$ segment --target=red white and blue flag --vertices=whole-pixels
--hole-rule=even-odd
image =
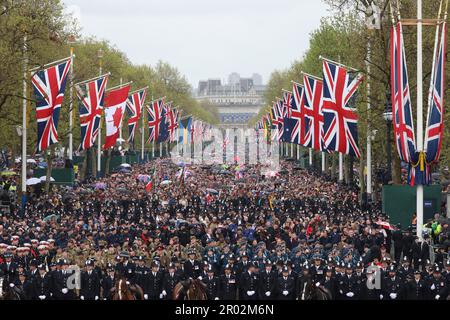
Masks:
[[[168,121],[169,139],[169,142],[175,142],[176,140],[176,131],[178,128],[178,124],[179,110],[170,108],[166,116],[166,120]]]
[[[128,139],[128,143],[133,144],[135,137],[136,129],[138,126],[138,122],[140,119],[142,112],[142,108],[143,108],[147,93],[147,89],[145,88],[137,91],[133,93],[128,97],[127,102],[127,112],[129,117],[128,121],[129,135]]]
[[[66,84],[71,64],[71,58],[69,58],[63,62],[40,71],[36,72],[31,79],[36,97],[37,103],[36,112],[38,131],[36,152],[44,152],[49,146],[58,142],[58,136],[57,131],[61,105],[63,101]]]
[[[163,115],[162,117],[163,109],[163,99],[159,99],[155,101],[153,101],[148,107],[147,105],[149,132],[150,130],[148,142],[152,142],[156,143],[158,139],[159,135],[159,129],[161,121],[163,121]]]
[[[79,101],[80,124],[81,126],[81,142],[79,148],[80,151],[87,150],[94,145],[98,134],[104,103],[104,96],[109,76],[105,75],[83,85],[84,89],[79,85],[75,85],[76,90]]]
[[[304,75],[304,126],[305,130],[304,141],[304,146],[320,151],[324,150],[323,143],[323,135],[324,137],[323,127],[324,117],[321,110],[322,106],[322,96],[323,82],[309,75]]]
[[[413,123],[409,85],[407,67],[401,22],[391,28],[391,98],[393,110],[393,123],[395,140],[399,156],[401,161],[408,163],[412,161],[416,151],[414,130]]]
[[[121,88],[112,90],[106,93],[105,98],[105,108],[104,110],[105,114],[106,132],[105,143],[102,149],[109,149],[115,145],[119,136],[122,125],[123,116],[126,108],[126,102],[128,98],[130,88],[130,84]]]
[[[278,141],[278,129],[280,118],[278,114],[278,108],[276,103],[274,101],[272,108],[270,109],[271,127],[271,140],[274,141]]]
[[[330,151],[334,151],[355,156],[360,158],[360,153],[358,145],[358,128],[357,130],[358,117],[353,106],[357,89],[362,80],[360,75],[355,77],[344,68],[329,61],[324,60],[323,65],[323,98],[322,111],[324,118],[324,140],[325,148]]]
[[[301,145],[304,145],[305,128],[304,123],[304,88],[301,84],[293,83],[293,102],[291,110],[291,119],[295,120],[295,123],[291,133],[291,142]]]

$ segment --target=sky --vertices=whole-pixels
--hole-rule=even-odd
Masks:
[[[289,67],[293,61],[300,58],[308,48],[310,33],[319,26],[321,18],[328,14],[326,5],[319,0],[125,0],[63,0],[69,12],[79,20],[82,35],[107,40],[128,56],[132,63],[154,65],[160,60],[168,62],[182,73],[193,87],[197,87],[198,81],[213,78],[227,79],[230,73],[237,72],[243,77],[249,77],[254,73],[261,74],[266,84],[272,71]]]

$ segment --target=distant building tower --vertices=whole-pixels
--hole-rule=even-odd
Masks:
[[[234,72],[230,74],[228,78],[228,84],[231,85],[236,85],[240,83],[240,74],[239,74],[235,72]]]
[[[208,86],[208,82],[206,81],[199,81],[198,94],[201,95],[205,95],[207,94]]]
[[[221,80],[219,79],[208,79],[208,94],[212,94],[216,92],[221,85]]]
[[[242,78],[241,77],[240,82],[241,91],[245,92],[249,92],[249,91],[253,86],[253,79],[251,78]]]
[[[252,75],[253,83],[255,86],[259,86],[263,85],[263,80],[261,75],[257,73],[255,73]]]

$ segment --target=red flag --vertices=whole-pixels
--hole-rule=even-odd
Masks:
[[[145,192],[150,192],[152,189],[153,183],[152,185],[152,180],[150,180],[146,185],[145,190],[147,191]]]
[[[122,124],[123,115],[126,107],[126,101],[127,101],[130,88],[130,84],[122,88],[113,90],[107,93],[105,97],[105,110],[106,134],[105,143],[103,147],[104,149],[108,149],[112,147],[116,144],[117,138],[119,137]]]

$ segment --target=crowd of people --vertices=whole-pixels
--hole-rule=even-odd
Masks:
[[[169,159],[157,159],[99,179],[77,182],[74,187],[52,187],[48,194],[30,190],[24,211],[19,205],[12,207],[9,213],[2,212],[0,219],[0,275],[2,293],[16,289],[24,299],[43,300],[110,300],[110,290],[121,277],[142,288],[145,300],[171,299],[175,285],[184,279],[199,279],[204,283],[209,300],[311,300],[313,288],[326,288],[334,300],[370,299],[375,300],[392,300],[415,299],[445,300],[450,294],[450,261],[448,257],[450,233],[448,224],[440,224],[439,238],[431,234],[420,241],[415,235],[414,226],[392,226],[377,203],[364,210],[360,207],[357,190],[340,184],[311,170],[299,168],[295,161],[282,161],[280,170],[275,174],[267,174],[263,165],[220,166],[175,164]],[[74,287],[72,274],[77,274],[81,274],[79,284]],[[433,247],[439,245],[435,253]]]

